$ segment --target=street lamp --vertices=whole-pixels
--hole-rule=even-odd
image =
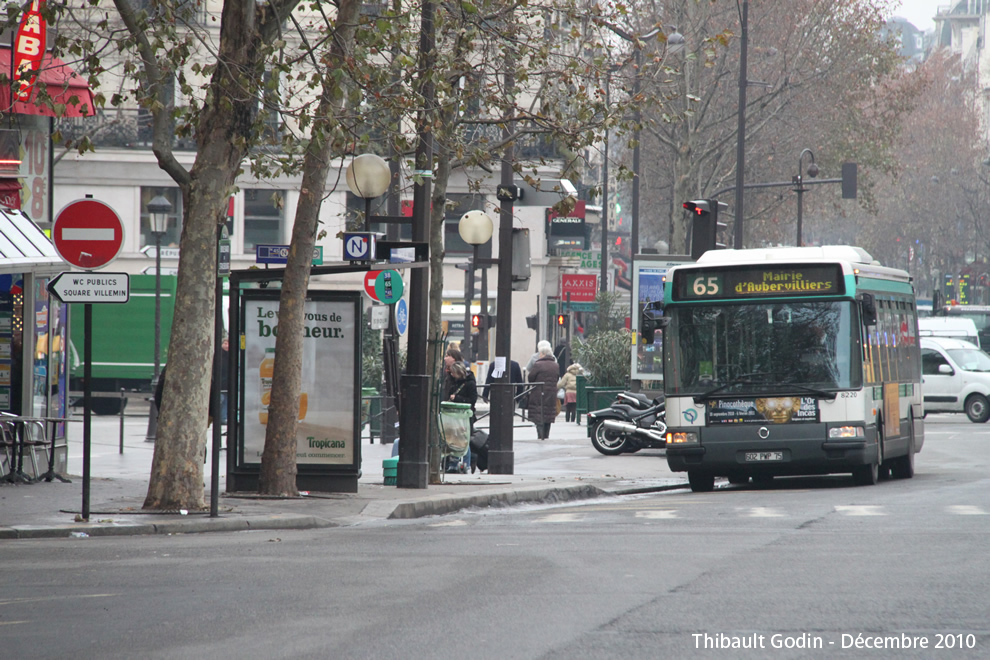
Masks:
[[[819,170],[813,152],[809,149],[805,149],[800,153],[797,174],[792,180],[795,186],[794,190],[797,194],[797,228],[796,247],[802,246],[802,220],[803,206],[802,202],[803,194],[806,189],[803,184],[802,168],[804,156],[809,154],[811,161],[807,170],[808,176],[812,178],[817,177]]]
[[[479,247],[490,240],[493,234],[493,220],[485,212],[478,210],[472,210],[463,214],[459,221],[458,228],[459,234],[464,241],[472,246],[473,250],[472,260],[468,265],[465,276],[465,342],[469,347],[470,330],[471,304],[473,296],[473,278],[474,270],[479,267]],[[480,360],[488,360],[488,337],[487,264],[481,266],[482,273],[481,288],[481,311],[479,317],[479,339],[475,359]]]
[[[346,172],[346,182],[349,189],[354,195],[365,199],[364,230],[369,231],[370,206],[372,200],[381,196],[387,191],[392,179],[391,171],[387,161],[379,155],[367,153],[356,156],[348,166]]]
[[[161,360],[161,248],[162,236],[166,233],[168,218],[173,205],[163,195],[157,195],[151,199],[147,206],[150,223],[150,228],[155,240],[155,307],[154,330],[154,367],[152,385],[153,391],[156,386],[160,376]],[[156,439],[158,410],[156,405],[152,405],[146,441],[152,442]]]
[[[734,239],[733,248],[738,249],[743,249],[744,209],[744,193],[746,94],[747,88],[748,10],[748,0],[742,0],[740,19],[741,28],[740,41],[740,64],[738,84],[737,139],[735,190],[735,208]]]

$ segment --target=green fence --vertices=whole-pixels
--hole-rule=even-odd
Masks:
[[[592,387],[587,385],[587,378],[583,376],[577,376],[577,414],[580,416],[585,415],[589,412],[603,408],[609,407],[615,399],[617,394],[627,389],[623,387]]]

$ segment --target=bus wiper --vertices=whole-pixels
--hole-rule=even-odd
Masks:
[[[730,387],[737,385],[752,385],[765,381],[757,381],[752,379],[753,376],[770,376],[770,373],[755,372],[748,374],[743,374],[728,381],[710,390],[699,395],[694,396],[693,400],[696,405],[701,405],[713,395]]]
[[[791,387],[796,388],[804,392],[813,394],[821,398],[831,401],[835,400],[836,396],[836,392],[832,391],[827,391],[822,389],[814,388],[804,385],[791,382],[787,382],[782,384]]]

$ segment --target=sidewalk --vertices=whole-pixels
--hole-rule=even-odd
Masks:
[[[82,533],[90,536],[325,527],[354,525],[377,520],[420,517],[443,514],[472,507],[500,507],[527,502],[547,503],[686,487],[686,474],[669,472],[662,451],[649,450],[609,458],[593,449],[585,426],[564,422],[562,414],[551,428],[550,440],[538,441],[534,427],[515,418],[513,475],[445,474],[445,483],[422,489],[402,489],[384,485],[382,459],[391,455],[392,445],[371,444],[366,431],[362,441],[362,473],[357,494],[309,493],[297,499],[265,499],[249,493],[225,494],[226,453],[221,451],[219,518],[210,518],[208,513],[148,513],[141,510],[147,488],[154,445],[145,441],[147,419],[129,408],[124,427],[124,454],[119,453],[119,417],[93,417],[89,523],[75,522],[82,505],[82,423],[69,424],[69,483],[0,484],[0,539],[58,537]],[[204,466],[207,505],[210,497],[210,462]],[[478,427],[487,430],[487,417]]]

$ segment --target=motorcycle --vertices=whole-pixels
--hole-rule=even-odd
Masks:
[[[620,392],[609,408],[601,409],[588,414],[588,431],[592,444],[596,450],[605,455],[617,455],[623,453],[633,453],[645,448],[664,448],[666,443],[665,403],[662,398],[651,400],[641,393]]]

